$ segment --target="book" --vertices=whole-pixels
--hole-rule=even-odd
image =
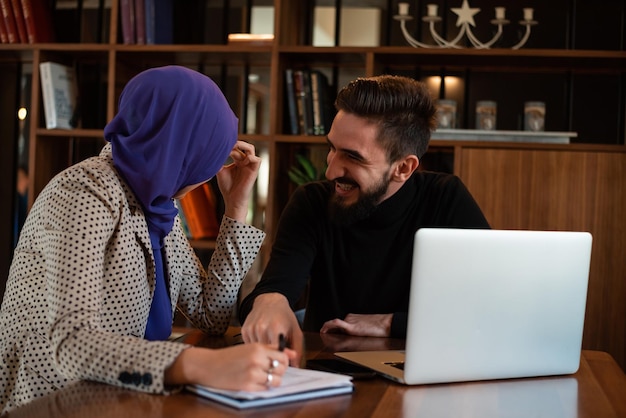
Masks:
[[[146,30],[145,7],[145,0],[133,0],[134,4],[135,14],[135,26],[136,44],[142,45],[146,43]]]
[[[19,37],[12,8],[11,4],[11,0],[0,0],[0,10],[2,14],[2,18],[5,24],[7,35],[8,43],[19,43]]]
[[[311,85],[311,74],[310,70],[303,70],[303,85],[304,93],[302,97],[304,101],[305,135],[314,135],[313,126],[313,101]]]
[[[28,41],[30,43],[41,43],[54,42],[54,34],[51,10],[47,5],[45,0],[21,0],[22,9],[25,23]]]
[[[216,401],[237,409],[241,409],[278,404],[352,393],[354,389],[352,377],[346,375],[321,371],[289,367],[282,377],[282,384],[278,387],[273,387],[266,390],[253,392],[222,390],[199,385],[187,385],[187,390],[202,397]]]
[[[173,0],[155,0],[155,44],[173,44],[174,42],[173,38],[174,34],[173,21]]]
[[[75,68],[52,62],[42,62],[40,65],[40,73],[41,85],[46,126],[47,129],[72,129],[78,127],[78,103],[79,103],[76,73]]]
[[[145,0],[145,7],[146,44],[173,44],[173,5],[172,0]]]
[[[287,118],[288,132],[293,135],[297,135],[299,133],[298,112],[296,102],[296,94],[294,88],[293,70],[290,68],[285,69],[285,100],[287,104]]]
[[[238,33],[229,33],[228,36],[228,44],[244,44],[249,45],[268,46],[273,44],[274,38],[274,34],[260,34]]]
[[[9,43],[8,39],[8,35],[7,31],[6,24],[3,17],[1,15],[0,17],[0,41],[3,43]]]
[[[192,239],[193,238],[189,229],[189,226],[184,213],[181,203],[179,199],[175,199],[175,205],[178,211],[178,215],[180,219],[182,228],[185,234],[188,239]]]
[[[198,234],[199,228],[197,224],[197,215],[191,199],[189,193],[179,200],[180,206],[180,211],[182,214],[181,219],[186,225],[188,234],[188,238],[192,239],[196,239],[196,235]]]
[[[296,100],[296,106],[298,115],[299,129],[299,133],[305,135],[313,135],[313,129],[312,100],[310,82],[310,72],[307,70],[294,70],[294,88]]]
[[[203,193],[204,191],[206,205],[203,209],[203,231],[207,238],[215,238],[218,234],[220,225],[217,216],[217,209],[218,205],[217,198],[211,185],[210,182],[206,182],[201,186]]]
[[[146,44],[155,44],[155,0],[144,0],[144,16]]]
[[[21,43],[28,43],[28,39],[27,35],[25,22],[22,7],[20,0],[11,0],[11,5],[16,25],[19,41]]]
[[[122,25],[122,39],[124,44],[135,44],[136,39],[135,36],[135,19],[134,0],[120,0],[119,4],[120,10],[120,17]]]
[[[312,46],[380,46],[381,22],[385,21],[381,18],[381,9],[378,7],[369,7],[365,4],[359,4],[352,7],[348,6],[314,6],[313,13]],[[339,22],[336,21],[336,17],[337,7],[341,9],[341,17]],[[339,34],[335,33],[339,29]]]
[[[329,96],[330,96],[328,80],[326,76],[321,72],[317,70],[311,70],[310,74],[311,80],[312,107],[313,111],[313,135],[324,135],[329,132],[333,117],[334,110]]]
[[[294,95],[295,99],[297,116],[298,126],[298,133],[303,134],[305,130],[304,111],[304,101],[302,97],[303,93],[302,80],[302,71],[294,71],[293,74]]]
[[[208,239],[217,237],[219,230],[219,223],[217,219],[217,199],[210,184],[207,182],[189,192],[179,200],[183,215],[182,219],[184,219],[188,227],[190,237],[193,239]]]

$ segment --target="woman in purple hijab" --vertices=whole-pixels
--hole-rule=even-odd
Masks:
[[[98,157],[90,158],[59,173],[40,193],[24,224],[13,259],[0,314],[0,409],[3,413],[78,380],[92,380],[152,393],[166,393],[184,384],[198,383],[224,389],[259,390],[280,384],[282,374],[296,352],[262,344],[248,344],[213,350],[167,341],[171,333],[173,313],[177,308],[198,328],[210,334],[223,334],[228,327],[242,281],[259,251],[265,233],[245,223],[250,196],[260,163],[253,146],[237,139],[238,121],[218,86],[203,74],[177,65],[146,70],[129,81],[120,97],[118,113],[104,129],[106,144]],[[226,207],[214,253],[205,270],[183,232],[174,201],[216,175]],[[232,163],[223,165],[230,156]]]

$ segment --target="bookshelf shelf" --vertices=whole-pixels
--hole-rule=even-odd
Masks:
[[[0,44],[0,63],[29,62],[33,60],[34,51],[33,48],[26,44]]]
[[[233,65],[240,66],[244,65],[261,66],[269,66],[271,62],[271,55],[270,51],[262,50],[238,49],[232,49],[208,47],[184,46],[180,48],[168,45],[157,49],[143,49],[136,46],[131,46],[120,48],[115,48],[114,51],[119,59],[129,59],[136,60],[140,59],[148,61],[167,61],[171,63],[176,63],[194,65],[201,63],[216,65]]]
[[[35,134],[40,137],[76,138],[102,138],[104,132],[100,129],[74,129],[70,130],[62,129],[53,129],[37,128]]]
[[[289,45],[278,48],[280,54],[291,61],[297,61],[310,65],[363,65],[369,58],[387,65],[416,66],[453,66],[461,68],[487,68],[505,70],[510,69],[530,71],[555,71],[622,72],[626,66],[626,51],[565,50],[541,49],[512,50],[494,49],[490,50],[462,49],[452,51],[448,49],[422,49],[400,46],[378,47],[322,47]]]
[[[326,136],[322,135],[278,135],[274,138],[277,143],[292,144],[327,144]]]

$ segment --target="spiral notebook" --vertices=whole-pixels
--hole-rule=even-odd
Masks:
[[[289,367],[283,376],[281,386],[255,392],[222,390],[200,385],[188,385],[185,389],[202,397],[225,404],[238,409],[243,409],[312,399],[353,393],[353,385],[351,376],[312,370]]]

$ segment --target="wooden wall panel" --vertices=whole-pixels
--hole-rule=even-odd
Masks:
[[[624,147],[608,150],[597,149],[583,150],[569,148],[541,149],[470,147],[458,147],[455,156],[455,169],[476,199],[493,227],[500,229],[525,229],[589,231],[593,236],[592,255],[583,348],[608,351],[626,371],[626,152]]]

